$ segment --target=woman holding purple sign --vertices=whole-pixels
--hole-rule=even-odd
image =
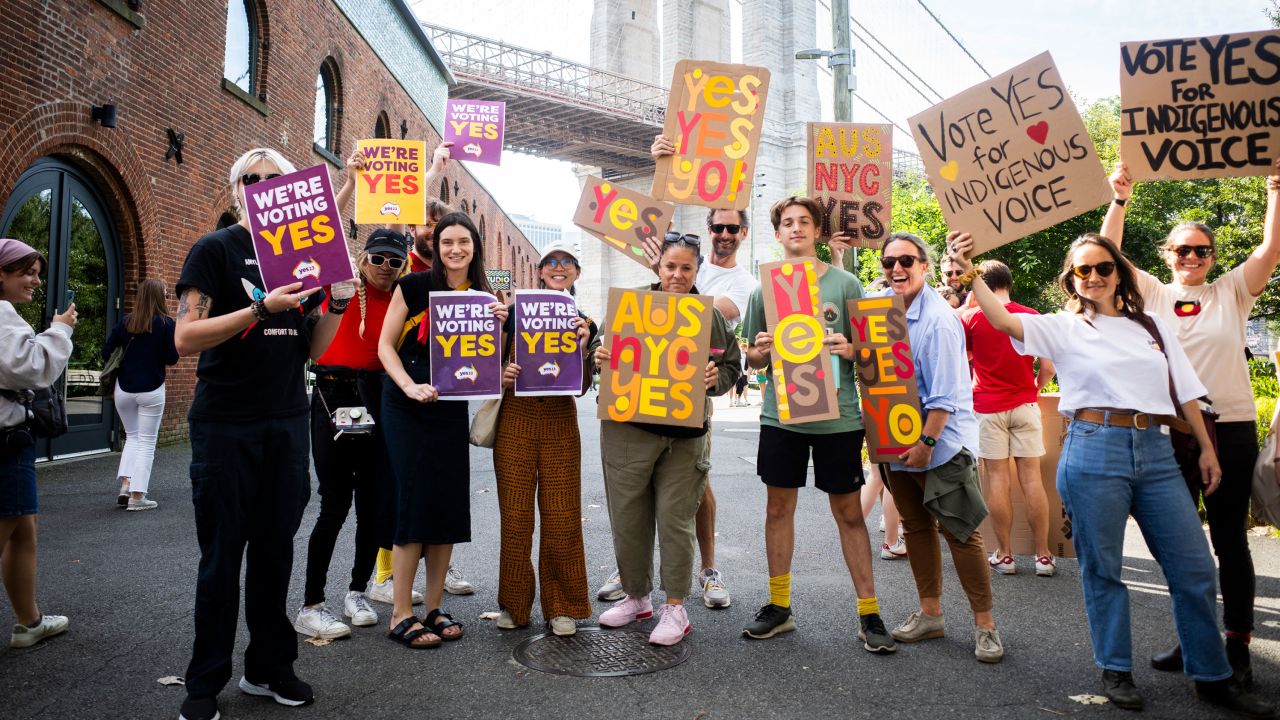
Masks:
[[[397,516],[392,552],[394,599],[388,637],[410,648],[428,648],[463,637],[462,625],[440,610],[440,601],[454,543],[470,542],[469,435],[467,402],[456,400],[439,400],[439,390],[431,384],[430,360],[431,352],[428,311],[431,292],[470,290],[492,293],[484,272],[483,246],[477,229],[464,213],[449,213],[434,228],[432,248],[435,261],[429,272],[411,273],[398,281],[384,320],[377,350],[387,375],[383,390],[382,426],[397,491]],[[419,559],[426,561],[426,602],[431,611],[421,620],[413,614],[411,593]],[[507,308],[497,301],[487,306],[501,323],[507,318]]]
[[[537,583],[531,559],[535,497],[540,515],[539,571],[541,610],[553,634],[566,637],[576,633],[575,620],[591,617],[581,523],[581,452],[576,403],[573,396],[516,396],[513,391],[518,376],[539,373],[538,367],[517,365],[510,343],[516,339],[514,315],[509,307],[509,317],[504,327],[506,364],[503,377],[504,396],[499,412],[493,458],[502,524],[498,600],[501,610],[496,627],[506,629],[528,626]],[[540,288],[571,293],[582,269],[571,244],[554,242],[544,250],[537,269]],[[573,324],[579,351],[584,357],[579,396],[591,386],[591,363],[584,360],[598,342],[596,325],[580,311]]]

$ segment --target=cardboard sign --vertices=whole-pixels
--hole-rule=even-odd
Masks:
[[[505,114],[505,102],[456,99],[449,99],[446,103],[444,141],[455,143],[450,156],[455,159],[496,165],[500,165],[504,138]]]
[[[587,176],[573,220],[574,224],[646,268],[650,267],[643,248],[643,240],[649,237],[661,239],[671,224],[675,209],[674,204],[657,200],[638,192],[593,176]]]
[[[357,174],[355,222],[362,224],[423,224],[426,219],[424,190],[426,166],[426,147],[423,141],[377,139],[365,139],[358,142],[357,149],[364,157],[364,169]]]
[[[485,271],[486,277],[492,289],[505,291],[511,289],[512,279],[512,274],[510,270],[486,269]]]
[[[1057,466],[1070,419],[1057,412],[1059,397],[1056,393],[1039,395],[1038,404],[1042,419],[1042,433],[1046,452],[1039,460],[1041,479],[1048,505],[1048,543],[1050,552],[1057,558],[1071,558],[1076,556],[1073,541],[1072,523],[1066,513],[1056,487]],[[1014,461],[1010,459],[1009,464],[1012,512],[1011,542],[1012,548],[997,548],[997,541],[990,514],[979,527],[986,550],[990,553],[1000,549],[1006,554],[1018,556],[1034,555],[1037,551],[1035,539],[1031,533],[1027,518],[1026,503],[1020,482],[1011,480],[1016,477]],[[988,497],[990,490],[984,475],[983,484],[984,497]],[[983,460],[984,464],[995,461]]]
[[[705,421],[705,369],[709,359],[713,298],[709,296],[653,291],[610,288],[603,343],[610,352],[610,358],[601,369],[598,409],[598,419],[620,422],[638,422],[687,427],[701,427]]]
[[[892,178],[892,126],[887,124],[818,123],[808,122],[807,129],[808,196],[822,203],[824,214],[819,230],[821,241],[829,240],[831,236],[843,233],[853,238],[855,247],[878,249],[890,226]]]
[[[924,425],[915,376],[916,372],[908,334],[905,302],[901,295],[896,295],[848,300],[848,311],[854,335],[856,369],[860,390],[861,409],[869,458],[874,463],[894,463],[919,440]]]
[[[770,74],[768,68],[681,59],[675,65],[663,132],[675,144],[675,155],[658,158],[651,193],[654,198],[715,208],[745,209],[749,206],[756,169],[755,161],[761,136]]]
[[[245,200],[254,248],[266,291],[301,281],[304,289],[350,280],[355,276],[327,167],[322,164],[245,187]]]
[[[949,228],[973,234],[976,255],[1042,230],[1111,201],[1111,190],[1093,144],[1049,53],[1044,53],[940,103],[909,120],[920,155]]]
[[[835,375],[831,356],[824,343],[826,329],[819,317],[821,304],[815,258],[801,258],[760,264],[759,271],[766,321],[773,338],[770,384],[776,396],[779,421],[786,425],[840,418]]]
[[[431,369],[431,384],[437,388],[440,399],[485,399],[501,397],[501,384],[502,366],[499,322],[486,305],[498,301],[495,297],[486,293],[471,291],[430,292],[429,306]]]
[[[582,393],[583,375],[583,357],[575,325],[578,314],[576,303],[572,295],[564,292],[547,290],[516,290],[513,309],[514,327],[513,347],[514,362],[522,368],[515,382],[514,395],[578,395]]]
[[[1272,163],[1280,152],[1280,29],[1206,37],[1121,43],[1121,154],[1134,180],[1217,178],[1272,174]]]

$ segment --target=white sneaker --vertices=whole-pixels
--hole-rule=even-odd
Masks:
[[[343,623],[322,604],[314,606],[303,606],[300,610],[294,625],[296,631],[305,636],[323,639],[334,639],[348,636],[352,633],[350,627]]]
[[[11,648],[24,648],[29,647],[46,638],[54,636],[65,632],[69,624],[68,618],[64,616],[50,615],[43,615],[36,624],[29,626],[15,624],[12,631],[10,644]]]
[[[731,599],[720,573],[717,569],[707,568],[699,578],[702,586],[704,605],[709,608],[726,608],[731,606]]]
[[[552,618],[548,621],[548,625],[554,635],[562,637],[572,636],[576,634],[576,623],[573,619],[566,616],[557,616]]]
[[[1036,558],[1035,573],[1038,576],[1051,577],[1055,575],[1056,571],[1056,564],[1052,556],[1040,556]]]
[[[126,506],[127,511],[142,511],[154,509],[158,506],[158,502],[150,499],[144,496],[144,497],[137,499],[130,498]]]
[[[1017,569],[1014,560],[1010,555],[999,556],[994,551],[988,559],[989,566],[997,572],[1004,575],[1011,575],[1016,574]]]
[[[394,604],[393,582],[393,578],[389,577],[385,582],[379,583],[372,580],[368,583],[366,594],[366,599],[387,604]],[[413,590],[411,602],[415,605],[423,604],[425,600],[423,594],[417,590]]]
[[[884,516],[882,514],[879,520],[879,533],[886,533],[886,524]]]
[[[900,537],[892,546],[886,543],[882,543],[882,548],[880,552],[881,559],[886,560],[894,560],[906,557],[908,553],[903,539]]]
[[[452,563],[450,564],[444,582],[444,590],[449,593],[455,595],[466,595],[471,594],[475,591],[473,585],[465,579]]]
[[[495,624],[498,629],[505,630],[512,630],[518,628],[509,612],[503,608],[500,612]]]
[[[597,596],[600,601],[605,601],[609,602],[621,600],[625,595],[622,585],[620,575],[620,571],[616,570],[605,583],[601,586],[597,592]]]
[[[344,603],[344,615],[351,619],[351,624],[358,627],[365,627],[375,625],[378,621],[378,615],[370,606],[364,594],[356,591],[348,591]]]

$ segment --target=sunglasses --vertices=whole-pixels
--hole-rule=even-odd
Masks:
[[[1072,268],[1072,272],[1077,278],[1084,279],[1088,278],[1095,270],[1100,277],[1110,277],[1116,268],[1116,263],[1111,261],[1107,261],[1092,265],[1088,264],[1076,265]]]
[[[947,277],[958,277],[964,274],[963,272],[958,270],[954,270],[950,271],[944,271],[943,274]]]
[[[379,267],[385,264],[393,270],[400,270],[407,264],[405,259],[380,255],[370,255],[366,258],[369,264],[375,267]]]
[[[892,269],[895,264],[899,264],[904,269],[911,269],[917,261],[925,262],[924,258],[909,255],[896,257],[892,256],[882,256],[881,263],[883,269],[888,270]]]
[[[665,233],[663,244],[670,244],[683,243],[688,245],[697,246],[701,245],[699,236],[691,234],[683,234],[673,231]]]
[[[736,234],[740,231],[742,226],[739,224],[713,224],[708,227],[713,231],[711,232],[718,234],[727,232],[730,234]]]
[[[577,263],[571,258],[549,258],[542,263],[542,266],[565,269],[572,267],[576,267]]]
[[[264,180],[269,180],[281,177],[281,173],[269,173],[264,176],[254,173],[246,174],[241,176],[242,185],[247,186],[252,185]]]
[[[1206,259],[1214,254],[1214,247],[1207,245],[1199,245],[1195,246],[1189,245],[1180,245],[1171,249],[1182,259],[1194,252],[1197,258]]]

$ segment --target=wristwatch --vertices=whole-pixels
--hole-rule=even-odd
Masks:
[[[921,434],[920,440],[923,444],[931,448],[935,446],[937,442],[936,438],[926,435]]]
[[[1125,207],[1127,202],[1127,198],[1114,198],[1113,201],[1114,204],[1121,207]]]

